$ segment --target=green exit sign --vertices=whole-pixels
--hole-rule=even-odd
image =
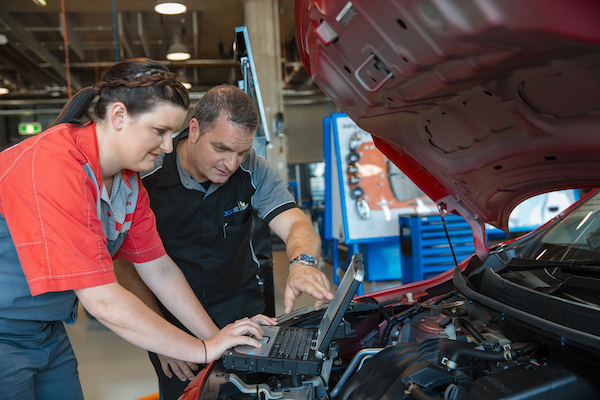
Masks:
[[[31,122],[29,123],[19,123],[18,128],[19,134],[22,135],[31,135],[40,133],[42,131],[42,127],[41,123],[37,122]]]

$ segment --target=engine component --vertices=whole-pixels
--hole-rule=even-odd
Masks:
[[[263,383],[261,384],[249,385],[242,381],[237,375],[233,374],[229,374],[229,382],[236,386],[240,392],[248,394],[256,394],[262,398],[269,399],[283,399],[284,395],[283,392],[277,392],[272,390],[268,385]]]
[[[506,400],[529,399],[566,398],[600,398],[600,392],[589,382],[574,372],[559,365],[538,365],[534,362],[524,361],[520,363],[516,361],[505,369],[495,372],[485,367],[489,362],[494,363],[520,357],[527,353],[542,351],[541,347],[533,342],[508,351],[482,350],[476,349],[476,344],[445,339],[432,339],[424,341],[420,346],[407,343],[384,349],[367,361],[364,366],[345,383],[340,380],[341,390],[336,387],[331,396],[341,400],[355,400],[392,398],[415,399],[430,399],[442,397],[449,400]],[[473,360],[480,360],[476,378],[472,377],[473,372]],[[450,362],[455,368],[448,368]]]
[[[456,396],[447,396],[448,400],[469,400],[473,399],[500,400],[533,399],[600,399],[600,392],[589,382],[570,370],[558,365],[546,365],[533,368],[511,368],[476,380],[467,395],[457,393]]]
[[[376,398],[386,392],[379,394],[380,390],[392,379],[396,379],[404,370],[407,367],[420,358],[428,355],[432,361],[437,359],[437,340],[429,340],[421,344],[409,343],[399,344],[395,346],[387,348],[375,355],[365,363],[364,367],[357,372],[340,391],[337,399],[343,400],[352,399],[357,399]]]
[[[344,372],[337,384],[335,388],[331,391],[330,395],[332,398],[337,396],[337,395],[348,379],[354,370],[356,368],[360,369],[362,364],[368,359],[382,350],[384,350],[380,348],[373,348],[369,349],[365,349],[358,352],[353,358],[351,362]]]

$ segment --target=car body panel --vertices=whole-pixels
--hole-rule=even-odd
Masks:
[[[462,215],[468,213],[507,232],[509,214],[520,202],[535,195],[555,190],[597,186],[600,181],[600,160],[597,156],[600,140],[596,127],[600,121],[600,47],[600,4],[595,1],[490,1],[472,0],[450,1],[340,1],[303,0],[296,3],[297,44],[302,61],[313,79],[334,102],[363,129],[373,135],[377,147],[431,198],[438,203],[450,196],[463,205]]]

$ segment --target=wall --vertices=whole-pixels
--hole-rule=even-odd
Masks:
[[[319,102],[321,103],[310,104],[294,105],[286,104],[284,109],[287,140],[288,144],[288,164],[300,164],[318,162],[324,161],[323,148],[323,118],[328,117],[333,112],[339,112],[339,108],[332,102]],[[277,146],[278,139],[275,136],[272,140],[273,145]]]

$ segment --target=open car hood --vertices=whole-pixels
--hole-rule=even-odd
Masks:
[[[555,190],[600,186],[600,3],[593,0],[554,1],[546,0],[414,0],[296,0],[296,38],[302,62],[316,84],[350,117],[363,129],[373,135],[377,147],[433,200],[444,208],[458,213],[467,219],[480,219],[508,232],[509,213],[522,201],[535,195]]]

